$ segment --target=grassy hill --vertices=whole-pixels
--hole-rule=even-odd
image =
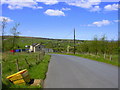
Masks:
[[[16,38],[16,47],[14,48],[18,48],[18,46],[21,48],[25,48],[25,45],[30,45],[34,43],[42,43],[40,44],[45,45],[46,48],[50,48],[54,49],[62,47],[60,48],[62,49],[63,48],[67,48],[68,44],[69,45],[73,46],[73,40],[69,39],[54,39],[48,38],[34,37],[28,37],[20,36]],[[11,50],[12,49],[12,45],[13,41],[12,43],[13,36],[4,36],[4,41],[5,45],[4,43],[5,51]],[[76,43],[79,43],[85,41],[83,40],[76,40]]]

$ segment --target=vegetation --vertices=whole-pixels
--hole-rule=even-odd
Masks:
[[[55,53],[53,54],[58,54],[71,55],[85,58],[92,60],[93,60],[106,63],[111,64],[117,66],[119,66],[120,68],[120,63],[118,61],[118,55],[113,55],[113,60],[111,62],[109,59],[109,55],[106,55],[106,59],[102,58],[104,57],[100,55],[86,54],[79,54],[65,53]]]
[[[1,24],[2,34],[2,43],[3,41],[4,39],[4,37],[3,37],[5,33],[5,30],[7,23],[8,20],[5,18],[4,17],[1,23],[2,25]],[[4,44],[3,42],[2,44],[2,50],[4,53]]]
[[[2,75],[3,87],[3,89],[7,90],[5,89],[10,88],[40,88],[41,86],[34,87],[32,86],[27,86],[23,85],[25,86],[14,85],[6,79],[6,77],[17,72],[16,60],[18,57],[18,62],[20,70],[25,69],[27,69],[30,75],[31,79],[45,79],[46,74],[48,66],[49,61],[50,59],[50,55],[46,55],[42,58],[41,59],[40,61],[38,57],[35,56],[39,56],[39,53],[15,53],[14,55],[11,53],[12,54],[8,53],[4,53],[3,56],[2,73],[3,71]],[[30,69],[27,63],[25,61],[25,57],[30,65]]]
[[[101,58],[105,63],[107,59],[108,60],[111,62],[115,62],[114,61],[118,63],[118,53],[120,50],[119,46],[117,45],[119,45],[119,41],[113,41],[115,40],[108,41],[105,36],[102,37],[98,39],[97,37],[94,37],[94,39],[90,41],[86,40],[76,40],[76,45],[75,50],[76,48],[76,54],[85,55],[91,56],[95,56],[96,58],[101,57]],[[73,50],[74,50],[73,46],[74,46],[73,40],[55,39],[47,39],[39,38],[23,37],[19,37],[17,43],[17,44],[21,49],[25,48],[25,45],[31,45],[33,43],[42,43],[40,44],[45,45],[46,48],[51,48],[55,51],[53,52],[64,53],[69,53],[73,54]],[[13,37],[4,37],[8,40],[5,40],[5,49],[6,51],[10,50],[10,46],[11,44],[10,39]],[[9,43],[9,47],[8,45]],[[17,49],[17,46],[16,47]]]
[[[17,43],[17,39],[18,41],[17,36],[21,33],[17,31],[17,29],[20,24],[15,23],[15,25],[11,28],[11,32],[13,36],[12,44],[12,48],[10,49],[14,49]],[[19,49],[19,46],[18,47]]]

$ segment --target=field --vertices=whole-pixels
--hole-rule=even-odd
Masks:
[[[14,55],[11,53],[4,53],[3,56],[2,71],[2,75],[3,89],[14,88],[40,88],[43,86],[32,87],[34,86],[29,86],[23,85],[25,86],[20,86],[14,85],[6,79],[6,77],[17,72],[16,59],[18,59],[19,68],[20,70],[25,69],[27,69],[29,73],[31,79],[43,79],[44,81],[46,74],[47,70],[49,61],[50,59],[50,55],[47,55],[47,54],[44,56],[41,55],[40,60],[38,56],[39,56],[39,53],[15,53]],[[28,65],[25,60],[25,57],[28,63],[29,63],[30,67]]]

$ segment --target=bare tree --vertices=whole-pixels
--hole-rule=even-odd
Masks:
[[[4,38],[5,30],[8,20],[7,18],[3,18],[1,23],[2,25],[1,24],[2,28],[2,52],[4,52]]]
[[[13,42],[12,49],[14,49],[15,48],[17,36],[21,33],[17,31],[18,27],[20,24],[19,23],[15,23],[15,25],[11,28],[11,32],[13,36]]]

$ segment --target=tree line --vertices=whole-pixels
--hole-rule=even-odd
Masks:
[[[85,41],[84,43],[80,43],[77,47],[76,45],[76,51],[80,53],[85,53],[97,55],[100,54],[107,55],[105,54],[110,55],[118,54],[119,49],[118,45],[118,41],[111,40],[111,41],[106,40],[106,38],[104,35],[103,37],[99,39],[96,37],[95,36],[94,40],[90,41]]]

